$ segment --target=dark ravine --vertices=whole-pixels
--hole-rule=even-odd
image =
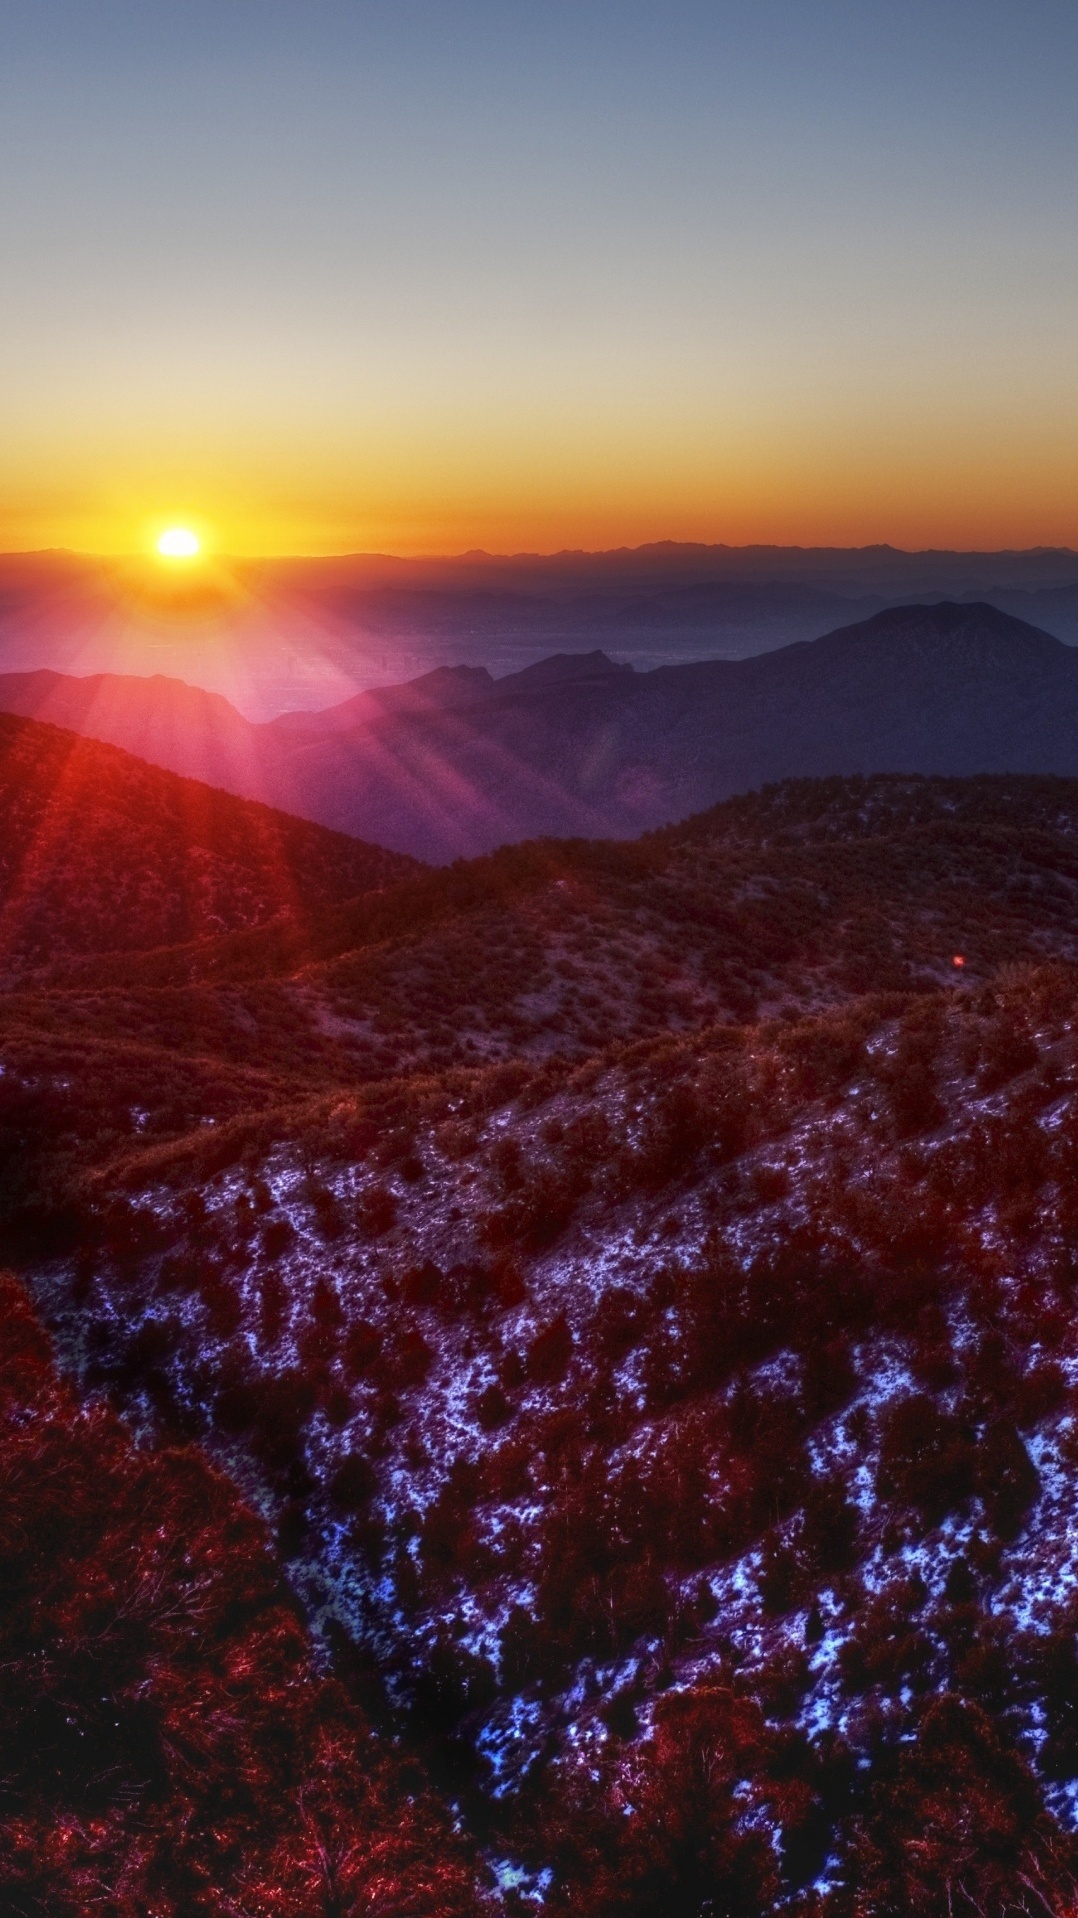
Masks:
[[[401,686],[361,695],[323,713],[293,713],[268,724],[251,725],[221,698],[171,681],[103,676],[85,680],[43,673],[0,677],[0,705],[110,740],[152,761],[423,859],[444,862],[538,835],[629,837],[700,810],[728,796],[783,778],[861,772],[1078,774],[1078,651],[988,604],[944,604],[893,609],[824,637],[747,659],[672,666],[637,674],[599,652],[560,655],[495,681],[483,668],[443,668]]]

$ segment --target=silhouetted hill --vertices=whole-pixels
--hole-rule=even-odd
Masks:
[[[212,561],[180,576],[148,559],[104,559],[61,553],[0,555],[0,672],[49,668],[77,675],[158,673],[196,681],[224,695],[252,719],[265,720],[291,708],[327,706],[365,687],[399,682],[463,660],[501,677],[555,652],[587,652],[599,646],[640,670],[704,659],[737,659],[819,636],[889,606],[948,599],[985,601],[1074,643],[1078,556],[1065,550],[1036,549],[1026,552],[904,552],[885,546],[851,549],[728,547],[660,541],[637,549],[502,556],[480,553],[417,559],[378,555]]]
[[[1078,773],[1078,652],[987,604],[945,604],[892,609],[821,639],[743,660],[705,662],[635,673],[599,652],[558,655],[495,681],[483,669],[443,669],[399,687],[367,693],[323,713],[288,715],[267,726],[249,726],[226,703],[165,681],[86,681],[87,691],[53,676],[0,684],[0,701],[43,708],[166,762],[347,832],[437,861],[540,835],[627,836],[690,815],[734,793],[789,777],[885,771],[957,775],[984,772]]]
[[[1078,585],[1073,582],[1034,590],[1002,590],[992,595],[992,604],[1032,623],[1072,645],[1078,643]]]
[[[284,713],[268,724],[265,737],[274,737],[288,750],[296,736],[311,740],[323,735],[361,731],[390,716],[401,716],[442,710],[451,711],[467,707],[487,696],[496,683],[484,667],[440,667],[409,682],[365,691],[340,704],[321,710]]]
[[[128,753],[49,725],[4,715],[0,719],[0,968],[7,974],[69,954],[140,950],[278,919],[297,919],[324,905],[390,883],[415,871],[414,862],[152,767]]]
[[[250,796],[260,787],[247,720],[223,697],[161,674],[150,676],[99,674],[79,677],[42,669],[0,676],[0,710],[68,729],[122,748],[155,765],[213,784],[222,767],[230,769],[229,789]]]

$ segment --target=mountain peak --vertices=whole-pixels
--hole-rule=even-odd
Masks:
[[[615,662],[600,648],[584,653],[560,653],[549,656],[497,682],[500,690],[510,686],[528,687],[541,685],[574,684],[589,681],[615,681],[634,677],[631,665]]]
[[[985,601],[943,601],[927,604],[916,603],[884,609],[865,620],[839,629],[814,644],[825,649],[850,640],[892,638],[927,640],[1003,641],[1007,646],[1053,659],[1070,651],[1064,643],[1042,629]]]

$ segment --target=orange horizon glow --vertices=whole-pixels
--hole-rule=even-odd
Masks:
[[[1078,271],[1068,197],[1076,141],[1071,79],[1078,24],[1064,9],[1000,10],[974,34],[965,9],[729,8],[638,9],[614,36],[596,8],[514,9],[463,8],[390,9],[344,7],[258,9],[266,30],[249,34],[230,9],[207,9],[205,45],[166,10],[145,9],[121,61],[100,10],[72,7],[68,32],[48,28],[49,8],[26,10],[27,56],[0,71],[12,165],[0,218],[3,282],[0,548],[146,556],[168,524],[191,526],[209,553],[254,557],[383,553],[409,558],[634,547],[651,542],[981,550],[1078,547]]]
[[[909,552],[940,551],[987,552],[1078,548],[1078,513],[1057,496],[1041,514],[1029,507],[1028,494],[1020,509],[989,502],[981,512],[918,509],[911,501],[890,511],[814,511],[809,503],[783,511],[610,510],[510,512],[503,506],[488,513],[446,511],[334,514],[328,524],[305,515],[260,517],[209,511],[202,518],[216,522],[212,542],[199,533],[197,546],[188,552],[168,551],[120,519],[94,512],[43,518],[0,512],[0,552],[25,554],[56,551],[131,562],[148,555],[158,563],[184,570],[204,565],[213,553],[222,559],[327,558],[366,553],[413,559],[443,559],[476,552],[499,556],[611,551],[664,543],[698,544],[703,546],[862,549],[883,546]]]
[[[675,407],[670,419],[583,418],[575,431],[563,419],[541,436],[534,419],[509,430],[450,434],[444,420],[396,445],[388,421],[359,461],[330,436],[267,444],[262,458],[238,461],[219,445],[200,458],[188,448],[181,474],[163,484],[154,466],[177,463],[130,444],[102,448],[91,477],[84,472],[85,449],[42,447],[33,464],[0,452],[0,552],[64,549],[120,559],[153,552],[167,528],[188,527],[199,539],[202,558],[212,553],[253,558],[381,553],[421,559],[481,550],[493,554],[598,551],[668,541],[708,544],[989,551],[1078,546],[1078,438],[1062,415],[1051,432],[1045,424],[955,417],[899,433],[841,418],[830,425],[747,417],[702,430]]]
[[[421,559],[479,550],[497,554],[608,550],[665,541],[711,544],[989,551],[1078,546],[1078,403],[1047,408],[1042,394],[1012,395],[984,404],[981,395],[908,390],[868,403],[864,379],[838,391],[821,366],[803,391],[767,392],[762,368],[750,391],[687,398],[683,381],[632,406],[571,390],[541,419],[534,402],[493,393],[439,406],[432,393],[428,416],[402,400],[348,432],[317,408],[308,422],[222,421],[212,434],[197,421],[159,420],[144,434],[97,425],[75,441],[63,428],[9,436],[0,452],[0,551],[65,549],[118,557],[151,552],[167,527],[190,527],[207,553],[260,557],[381,553]]]

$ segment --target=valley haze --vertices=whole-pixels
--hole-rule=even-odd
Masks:
[[[362,690],[464,663],[506,677],[554,653],[602,650],[640,670],[707,659],[746,657],[856,623],[890,606],[947,599],[986,601],[1073,644],[1078,638],[1078,554],[1065,550],[906,553],[888,546],[850,549],[709,546],[670,541],[608,552],[500,555],[479,552],[428,560],[365,553],[327,558],[235,560],[209,552],[192,567],[163,566],[156,557],[111,559],[57,552],[0,555],[0,671],[48,668],[76,674],[162,672],[223,694],[252,720],[267,720],[288,709],[326,707]]]
[[[153,763],[423,859],[443,862],[534,836],[634,836],[771,781],[808,775],[885,772],[939,773],[1031,772],[1078,776],[1078,651],[1001,609],[974,600],[893,607],[821,637],[740,659],[634,669],[600,651],[555,654],[496,680],[485,666],[443,666],[404,683],[374,689],[322,710],[288,713],[254,724],[221,696],[160,676],[58,674],[49,669],[0,676],[0,708],[64,726],[124,747]]]

